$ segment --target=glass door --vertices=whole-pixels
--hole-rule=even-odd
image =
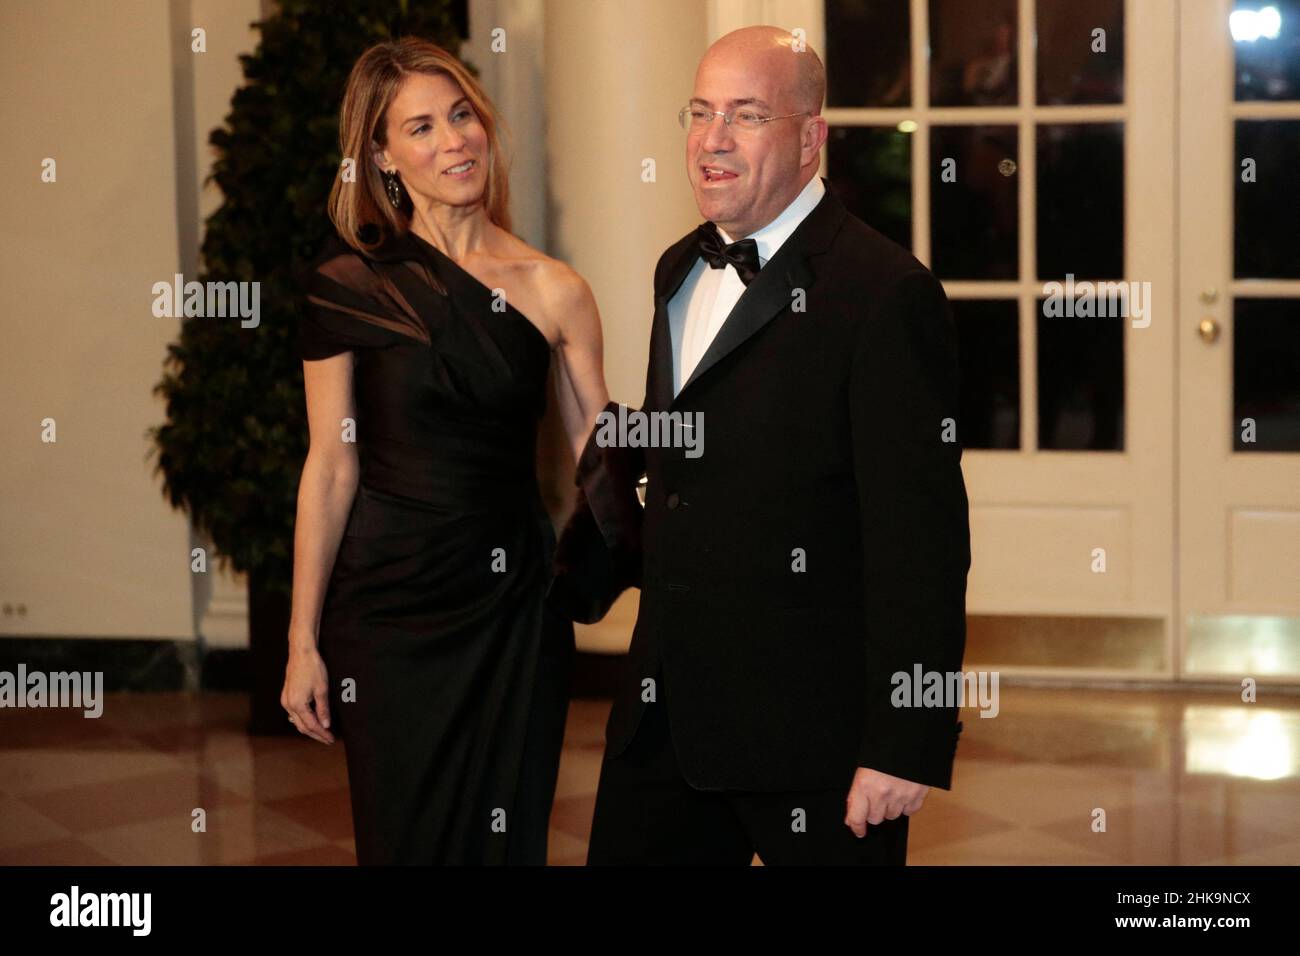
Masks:
[[[1181,0],[1179,365],[1180,377],[1180,572],[1185,631],[1181,652],[1183,672],[1190,676],[1292,680],[1300,675],[1300,1]]]

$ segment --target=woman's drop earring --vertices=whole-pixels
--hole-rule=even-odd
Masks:
[[[396,171],[385,171],[382,173],[385,183],[385,188],[389,201],[395,209],[400,208],[402,195],[400,186],[398,180],[398,175]]]

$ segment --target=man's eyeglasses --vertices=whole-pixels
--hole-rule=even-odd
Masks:
[[[689,105],[679,110],[679,124],[690,133],[702,132],[711,125],[715,116],[721,116],[730,129],[757,130],[767,123],[777,119],[811,115],[809,111],[773,116],[764,116],[751,108],[741,107],[725,112],[707,109],[701,106]]]

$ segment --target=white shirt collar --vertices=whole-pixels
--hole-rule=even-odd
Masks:
[[[757,245],[760,264],[766,264],[807,215],[816,207],[826,190],[820,175],[814,175],[792,202],[773,220],[765,226],[743,238],[753,238]],[[729,244],[734,241],[720,226],[718,230],[724,242]]]

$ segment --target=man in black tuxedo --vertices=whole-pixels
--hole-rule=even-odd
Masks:
[[[960,725],[953,700],[926,707],[894,706],[895,675],[958,673],[964,649],[966,576],[969,566],[968,507],[955,432],[958,389],[955,335],[942,286],[914,257],[848,213],[816,173],[828,126],[820,114],[826,80],[817,54],[777,27],[753,27],[724,36],[704,56],[684,115],[689,176],[705,225],[670,247],[658,261],[645,412],[676,412],[707,425],[701,454],[679,447],[645,447],[646,500],[641,529],[642,598],[629,656],[630,672],[609,716],[588,863],[749,863],[755,851],[765,863],[905,863],[908,816],[919,809],[930,787],[948,788]]]

